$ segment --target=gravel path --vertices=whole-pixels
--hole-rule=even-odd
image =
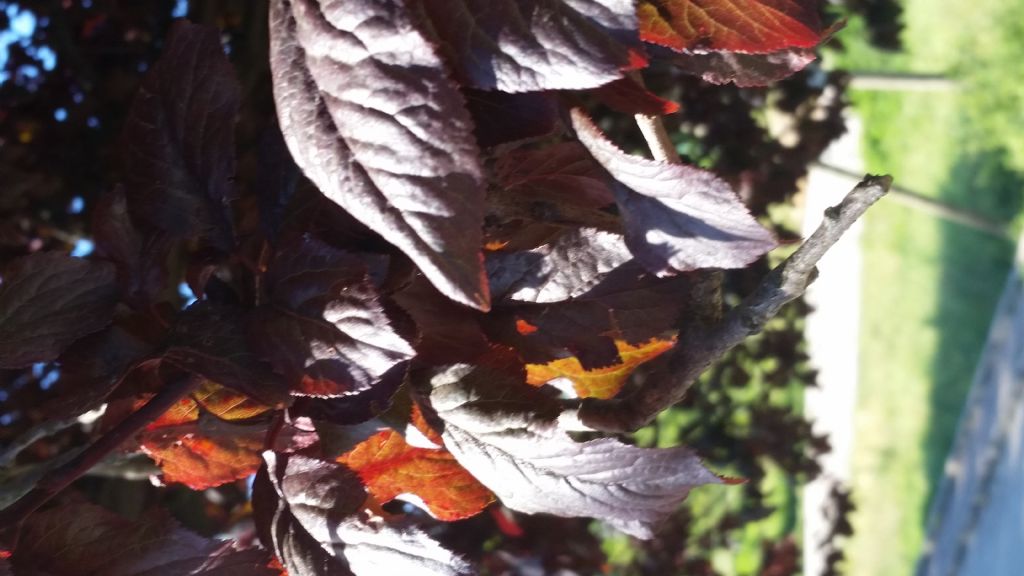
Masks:
[[[804,573],[808,576],[817,576],[823,572],[824,560],[820,547],[829,523],[823,508],[835,480],[846,482],[850,477],[854,410],[856,403],[858,372],[859,323],[861,306],[861,264],[860,237],[863,223],[857,223],[826,255],[819,264],[819,277],[807,291],[806,298],[814,309],[807,319],[805,334],[812,363],[818,370],[818,387],[805,391],[805,413],[813,421],[815,432],[829,435],[833,451],[823,459],[823,477],[805,486],[803,496],[804,551],[803,556]],[[805,238],[817,226],[825,209],[837,203],[858,181],[821,168],[812,168],[808,179],[803,230]],[[856,173],[864,173],[860,152],[861,124],[858,118],[850,117],[847,123],[848,132],[830,146],[821,159],[822,163]]]

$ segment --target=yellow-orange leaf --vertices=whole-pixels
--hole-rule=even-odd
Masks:
[[[245,420],[266,412],[271,408],[252,401],[246,396],[206,380],[191,396],[182,399],[144,430],[140,436],[141,448],[161,467],[166,483],[181,482],[195,489],[205,489],[246,477],[258,468],[265,434],[262,427],[238,425],[230,422]]]
[[[338,459],[358,474],[372,496],[381,502],[387,502],[402,494],[414,494],[420,498],[434,516],[441,520],[452,521],[469,517],[478,513],[494,500],[493,494],[460,465],[446,449],[429,449],[410,446],[398,432],[387,430],[372,436]]]
[[[248,419],[270,410],[268,406],[257,403],[246,396],[209,381],[204,381],[190,396],[183,398],[149,427],[155,427],[194,422],[199,418],[200,406],[207,412],[221,419],[230,421]]]
[[[655,358],[673,347],[676,339],[653,339],[636,347],[621,340],[615,342],[622,360],[620,364],[586,371],[576,357],[558,359],[546,364],[527,364],[527,380],[530,385],[539,386],[557,378],[566,378],[571,381],[578,395],[582,398],[593,398],[606,399],[615,396],[620,390],[628,377],[638,366]]]

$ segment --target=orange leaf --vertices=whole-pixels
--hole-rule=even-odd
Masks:
[[[580,397],[606,399],[615,396],[623,386],[627,378],[638,366],[655,358],[673,347],[677,341],[674,337],[668,340],[654,339],[635,347],[622,340],[614,341],[623,362],[611,366],[585,371],[576,356],[555,360],[546,364],[527,364],[527,380],[530,385],[540,386],[556,378],[566,378],[572,381],[575,390]]]
[[[166,482],[181,482],[196,490],[216,486],[246,477],[259,467],[265,432],[264,426],[247,426],[230,422],[255,417],[271,409],[253,401],[246,396],[206,380],[190,397],[185,397],[145,429],[140,438],[143,451],[153,459],[161,469]]]
[[[237,426],[220,421],[210,426],[187,424],[183,431],[173,427],[144,432],[142,448],[161,468],[165,481],[169,483],[180,482],[196,490],[213,487],[244,478],[256,471],[260,465],[263,440],[262,428]]]
[[[481,511],[494,500],[493,494],[460,465],[448,451],[443,449],[429,449],[410,446],[398,432],[387,430],[372,436],[338,459],[358,474],[372,496],[381,502],[387,502],[402,494],[416,494],[436,518],[447,521],[453,521],[473,516]]]
[[[816,46],[822,39],[821,26],[817,12],[818,4],[817,0],[642,0],[638,7],[641,38],[646,41],[678,50],[712,50],[762,54],[792,48],[808,48]]]

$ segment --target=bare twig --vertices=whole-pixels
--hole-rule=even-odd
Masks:
[[[107,432],[81,453],[66,463],[46,474],[30,492],[0,512],[0,528],[10,527],[19,524],[33,512],[104,459],[112,452],[174,405],[179,400],[193,391],[202,380],[198,377],[187,375],[169,383],[155,396],[141,408],[131,414]]]
[[[839,204],[826,210],[821,224],[799,249],[765,278],[757,289],[720,321],[682,330],[675,351],[654,361],[658,363],[633,393],[621,399],[603,400],[587,399],[580,405],[578,417],[583,424],[592,429],[615,432],[632,431],[650,422],[658,413],[680,400],[692,384],[710,365],[749,336],[760,332],[768,320],[775,316],[784,305],[800,296],[814,278],[817,263],[851,225],[862,216],[869,207],[887,193],[892,181],[891,177],[868,175]]]
[[[643,135],[655,160],[671,163],[681,163],[681,159],[660,117],[635,114],[635,120]],[[642,75],[637,71],[630,73],[630,77],[642,87],[645,86]]]

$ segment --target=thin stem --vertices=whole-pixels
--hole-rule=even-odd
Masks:
[[[655,160],[671,163],[681,163],[681,159],[660,117],[636,114],[635,120],[643,135]],[[630,73],[630,78],[641,86],[645,87],[642,75],[637,71]]]
[[[76,457],[45,475],[32,490],[0,513],[0,527],[8,527],[20,524],[32,513],[100,462],[116,449],[190,393],[199,385],[201,379],[192,375],[187,375],[171,382],[142,407],[131,414],[107,432]]]
[[[766,277],[754,292],[717,322],[681,332],[678,344],[672,352],[653,361],[653,368],[643,383],[631,394],[621,399],[601,400],[587,399],[578,407],[577,419],[591,429],[613,432],[622,432],[634,430],[650,422],[658,413],[679,401],[697,378],[713,363],[748,337],[761,331],[766,323],[786,304],[799,297],[814,279],[818,261],[865,211],[888,192],[892,182],[891,177],[868,175],[839,204],[826,210],[821,224],[802,246]]]

